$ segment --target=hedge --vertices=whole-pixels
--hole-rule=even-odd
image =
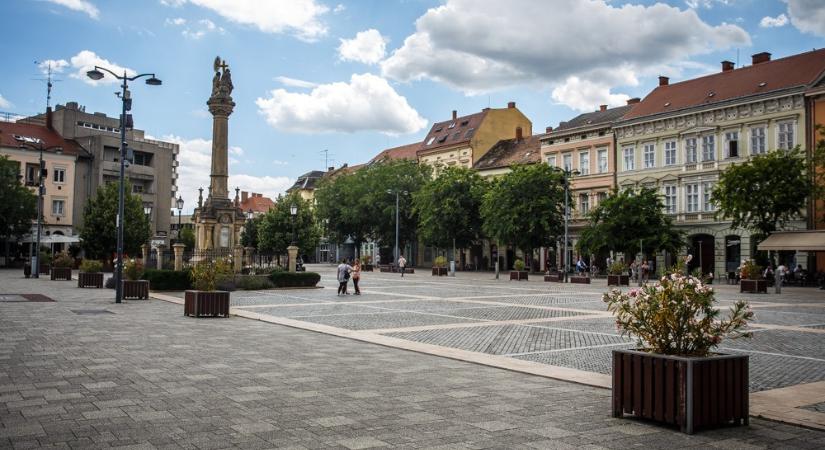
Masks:
[[[320,274],[312,272],[293,272],[273,271],[270,276],[270,278],[276,287],[314,287],[320,280]]]
[[[151,290],[158,290],[181,291],[192,288],[189,270],[176,271],[170,270],[146,269],[142,279],[149,280]]]

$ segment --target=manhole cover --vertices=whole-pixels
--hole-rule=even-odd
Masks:
[[[114,314],[110,311],[106,310],[70,310],[74,313],[80,315],[90,315],[109,314]]]
[[[44,295],[40,294],[0,294],[0,302],[54,302],[54,300]]]

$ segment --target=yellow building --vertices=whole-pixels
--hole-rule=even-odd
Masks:
[[[617,184],[621,188],[640,186],[656,188],[661,192],[667,212],[688,238],[693,267],[700,267],[704,273],[715,273],[717,278],[736,269],[742,260],[754,255],[755,247],[748,230],[730,228],[730,222],[716,220],[714,206],[709,197],[721,172],[731,165],[776,149],[790,149],[797,145],[808,148],[805,132],[807,117],[804,98],[805,89],[825,71],[825,50],[818,50],[771,61],[770,53],[754,54],[751,66],[735,69],[732,62],[724,61],[719,73],[671,84],[667,77],[660,77],[659,85],[614,126],[617,140],[618,162]],[[784,263],[806,264],[806,254],[782,255]],[[789,223],[787,229],[806,229],[806,218]],[[633,259],[634,255],[625,255],[626,259]]]

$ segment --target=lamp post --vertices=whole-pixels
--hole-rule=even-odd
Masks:
[[[127,145],[126,141],[127,111],[131,110],[132,103],[128,86],[128,81],[134,81],[142,77],[150,77],[145,80],[147,85],[158,86],[162,84],[161,80],[155,77],[155,73],[145,73],[129,77],[126,71],[121,75],[103,67],[95,66],[93,70],[87,71],[87,76],[93,80],[99,80],[105,77],[104,70],[116,79],[122,81],[121,91],[118,95],[122,103],[122,112],[120,118],[120,154],[118,212],[116,219],[117,231],[117,257],[115,277],[116,295],[115,303],[122,303],[122,284],[123,258],[123,237],[125,168],[126,149]]]
[[[569,179],[573,176],[579,175],[579,171],[575,170],[570,170],[568,167],[563,169],[556,169],[562,171],[564,178],[564,283],[568,283],[568,277],[569,263],[570,265],[568,248],[569,238],[568,231],[569,225],[568,225],[570,213],[569,208]]]
[[[41,240],[41,233],[43,218],[43,207],[45,192],[44,177],[47,173],[45,167],[45,163],[43,159],[43,152],[54,149],[59,155],[62,151],[62,146],[56,146],[44,147],[42,139],[34,138],[23,138],[27,139],[20,147],[34,149],[39,152],[38,175],[38,193],[36,243],[34,248],[30,255],[30,259],[32,266],[32,278],[39,278],[40,271],[39,256]]]
[[[252,209],[250,208],[246,213],[246,219],[248,220],[252,220],[254,217],[254,213]]]
[[[396,198],[395,217],[395,236],[394,259],[394,264],[397,264],[400,255],[399,252],[399,194],[402,193],[406,195],[408,191],[391,190],[387,190],[387,194],[395,194]]]
[[[180,195],[179,197],[176,201],[176,207],[178,210],[178,223],[176,240],[179,242],[180,241],[181,231],[182,231],[181,224],[181,216],[182,210],[184,206],[184,201]]]
[[[297,246],[296,232],[295,225],[295,221],[297,214],[297,205],[293,203],[290,207],[290,213],[292,221],[292,240],[291,245],[295,246],[296,244]]]

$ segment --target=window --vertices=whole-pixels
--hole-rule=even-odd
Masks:
[[[665,212],[671,214],[676,213],[677,189],[676,185],[667,185],[664,187],[665,207]]]
[[[644,168],[651,168],[655,167],[655,148],[654,144],[645,144],[643,148],[644,164]]]
[[[26,185],[35,186],[39,184],[39,172],[38,174],[39,165],[35,164],[31,164],[27,163],[26,166],[26,170],[25,179]]]
[[[567,154],[563,155],[563,169],[566,171],[571,171],[572,169],[572,155],[570,154]]]
[[[587,214],[589,211],[589,195],[587,194],[580,194],[579,196],[580,212],[583,214]]]
[[[785,122],[778,125],[778,149],[788,150],[792,149],[794,145],[794,139],[793,122]]]
[[[589,152],[583,152],[579,154],[580,158],[579,165],[579,170],[582,175],[588,175],[590,170],[590,165]]]
[[[133,184],[132,188],[132,192],[135,193],[143,193],[144,191],[144,185],[140,184]]]
[[[665,159],[665,165],[676,165],[676,157],[677,153],[676,146],[676,141],[669,141],[665,143],[664,153]]]
[[[699,211],[699,185],[695,183],[685,184],[686,202],[686,210],[690,213]]]
[[[711,196],[713,188],[713,182],[706,182],[702,184],[703,198],[703,211],[714,211],[715,207],[711,200]]]
[[[428,140],[426,145],[431,145],[434,141],[436,138],[437,137],[433,136]]]
[[[64,183],[65,181],[65,169],[63,168],[55,168],[53,172],[53,182],[56,183]]]
[[[725,133],[727,152],[727,158],[735,158],[739,156],[738,151],[738,145],[739,135],[738,131],[734,131]]]
[[[608,171],[608,157],[607,150],[598,150],[598,173],[604,173]]]
[[[624,171],[634,170],[634,148],[632,147],[627,148],[623,149],[624,161]]]
[[[457,123],[453,122],[448,126],[448,129],[451,129],[455,128],[456,124]]]
[[[449,135],[450,134],[445,134],[438,139],[438,143],[442,143],[445,142]]]
[[[685,138],[686,164],[693,164],[697,162],[697,142],[696,138]]]
[[[607,192],[600,192],[597,194],[598,202],[600,204],[607,199]]]
[[[754,127],[750,129],[751,137],[751,154],[755,155],[759,154],[763,154],[766,152],[765,141],[765,126],[760,126],[758,127]]]
[[[65,201],[63,200],[53,200],[52,203],[52,214],[56,216],[62,216],[64,215],[64,211]]]
[[[711,161],[715,160],[715,135],[707,135],[702,137],[702,161]]]
[[[133,159],[134,159],[134,164],[137,165],[147,166],[151,166],[152,154],[150,153],[135,151]]]
[[[549,166],[552,167],[557,167],[556,162],[556,155],[547,155],[546,157],[546,161]]]

